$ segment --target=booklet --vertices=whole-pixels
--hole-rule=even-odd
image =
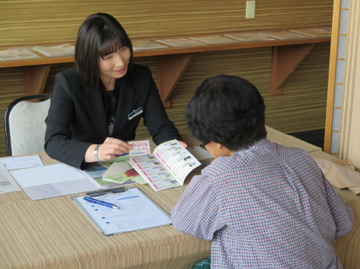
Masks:
[[[192,170],[201,165],[199,161],[176,140],[172,140],[163,143],[156,147],[153,154],[149,154],[140,156],[134,156],[130,157],[130,163],[134,168],[147,182],[155,191],[162,190],[183,185],[186,177]]]

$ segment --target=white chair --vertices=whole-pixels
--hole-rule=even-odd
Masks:
[[[44,151],[44,139],[46,127],[45,120],[47,116],[50,104],[50,94],[41,94],[39,95],[23,96],[11,102],[5,111],[4,118],[5,135],[6,141],[7,155],[10,156],[28,154]],[[26,100],[33,100],[36,102],[30,102]]]

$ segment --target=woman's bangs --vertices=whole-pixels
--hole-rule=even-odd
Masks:
[[[99,49],[99,53],[102,58],[105,57],[105,56],[115,52],[121,48],[123,46],[121,41],[117,39],[118,40],[109,40],[101,45]]]

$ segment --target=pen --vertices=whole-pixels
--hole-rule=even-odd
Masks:
[[[116,200],[122,200],[136,198],[141,196],[136,195],[138,196],[131,196],[123,197]]]
[[[99,200],[86,196],[85,195],[83,199],[91,203],[93,203],[105,206],[110,208],[119,209],[120,209],[119,207],[113,204],[109,203]]]

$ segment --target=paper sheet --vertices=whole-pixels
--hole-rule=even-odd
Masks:
[[[82,198],[85,196],[75,197],[74,200],[84,212],[103,233],[104,235],[108,235],[116,233],[121,233],[157,227],[171,224],[171,220],[168,214],[157,205],[137,188],[129,188],[126,192],[118,193],[108,193],[104,195],[94,197],[92,198],[114,204],[120,207],[120,209],[113,209],[100,205],[87,202]]]
[[[18,170],[14,170],[10,172],[15,179],[33,200],[43,199],[53,197],[71,194],[88,191],[100,189],[100,185],[86,174],[79,169],[60,163],[62,164],[57,164],[34,168]]]
[[[21,191],[20,187],[17,184],[14,179],[13,179],[3,163],[0,163],[0,194],[3,193],[5,193],[17,191]]]
[[[39,156],[35,155],[36,156],[25,156],[6,158],[2,158],[0,159],[0,163],[6,164],[5,165],[7,170],[21,169],[26,168],[31,168],[44,166],[44,165]]]

